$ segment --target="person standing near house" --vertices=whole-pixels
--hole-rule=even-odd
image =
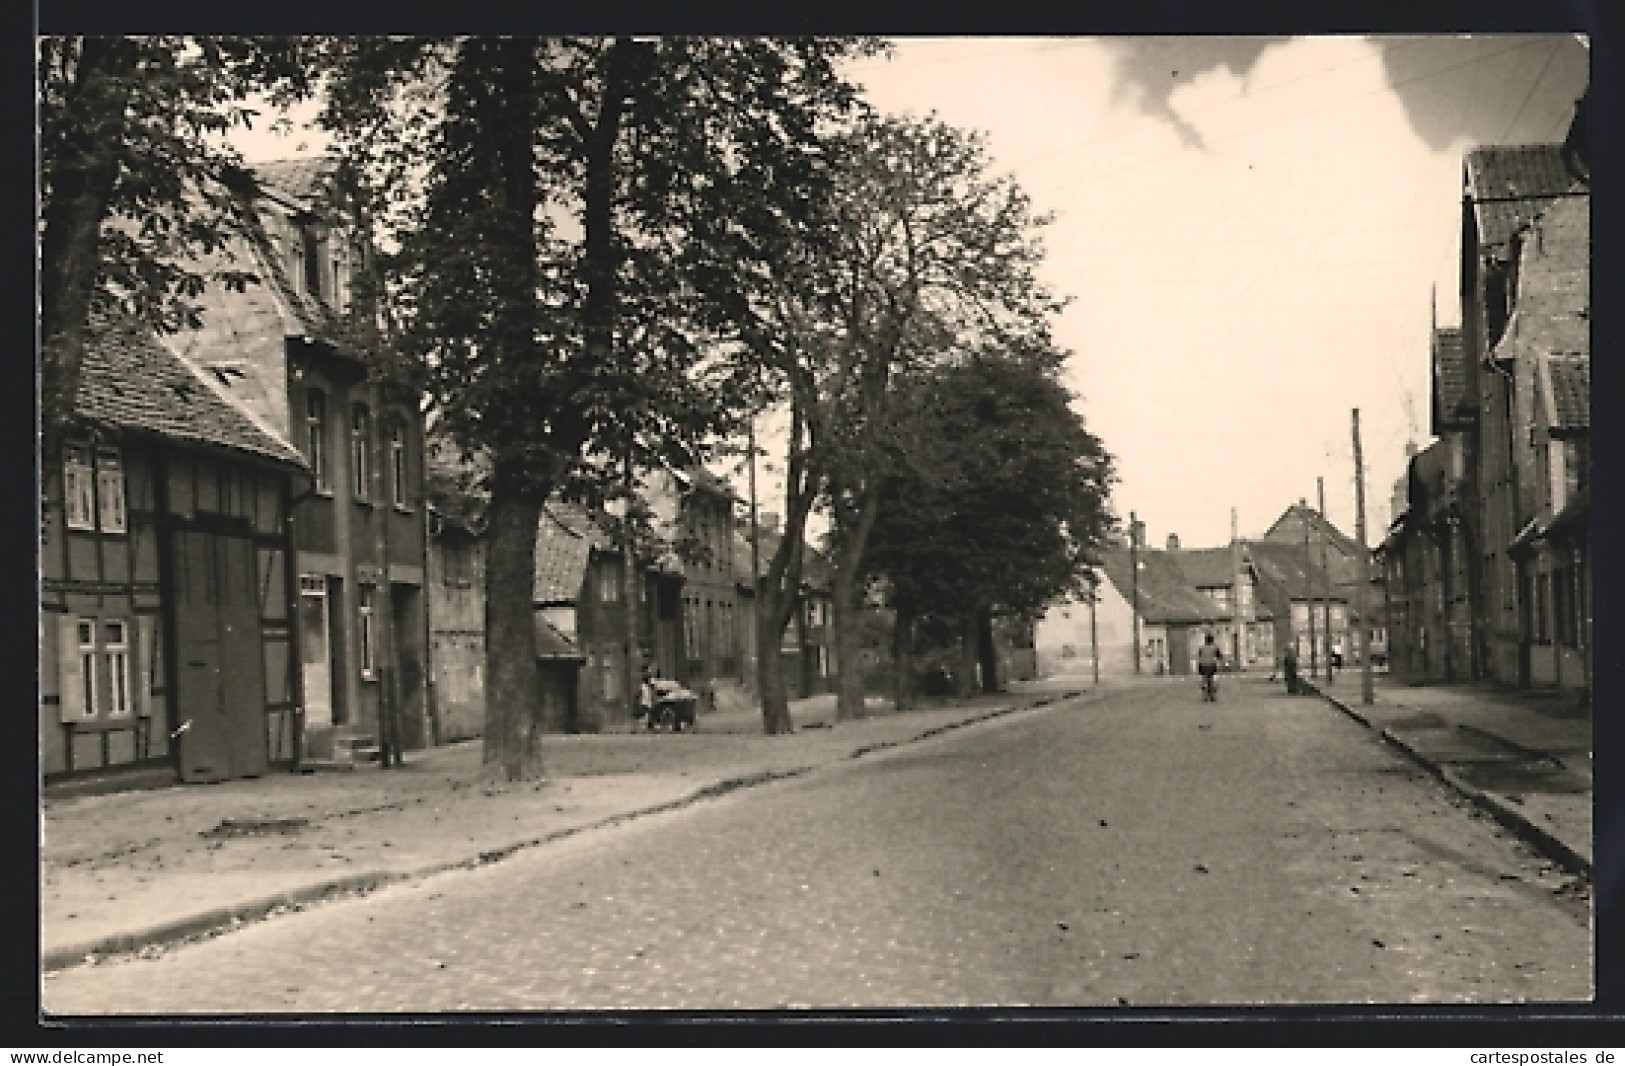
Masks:
[[[636,717],[643,720],[647,724],[648,728],[653,729],[655,724],[652,714],[654,703],[654,690],[651,680],[648,664],[644,663],[641,669],[641,677],[637,694]]]
[[[1197,658],[1198,671],[1201,677],[1204,698],[1211,700],[1216,698],[1216,676],[1223,659],[1222,652],[1213,635],[1210,631],[1206,636],[1203,645],[1198,649]]]
[[[1288,694],[1298,694],[1298,662],[1295,641],[1286,645],[1282,661],[1282,669]]]

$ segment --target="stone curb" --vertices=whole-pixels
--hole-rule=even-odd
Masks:
[[[1371,720],[1340,699],[1308,686],[1317,695],[1355,721],[1378,734],[1382,740],[1398,750],[1423,769],[1469,800],[1527,843],[1570,873],[1591,880],[1594,864],[1576,850],[1548,831],[1528,819],[1513,804],[1494,793],[1476,787],[1448,768],[1433,760],[1391,729],[1374,725]]]
[[[758,771],[716,781],[669,801],[609,815],[588,823],[482,850],[472,857],[444,860],[405,870],[376,869],[318,881],[246,901],[216,907],[142,928],[56,948],[41,954],[41,973],[50,973],[104,957],[140,952],[144,949],[219,935],[245,924],[267,918],[280,909],[296,909],[333,897],[367,894],[389,884],[419,880],[456,869],[471,869],[503,860],[519,852],[587,832],[686,807],[736,791],[803,776],[881,751],[917,743],[949,732],[1027,710],[1032,710],[1090,694],[1086,691],[1056,693],[975,714],[960,721],[934,726],[902,740],[873,743],[852,750],[821,766],[803,766],[787,770]]]

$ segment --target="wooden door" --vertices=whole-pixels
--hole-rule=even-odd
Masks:
[[[1170,624],[1168,628],[1168,646],[1167,650],[1170,673],[1184,675],[1191,673],[1191,662],[1189,630],[1187,625]]]
[[[321,575],[300,575],[299,627],[302,673],[302,690],[306,728],[326,728],[333,723],[333,680],[329,636],[330,616],[325,577]]]
[[[176,679],[180,735],[177,744],[181,780],[189,782],[217,781],[262,774],[266,767],[263,661],[258,604],[255,591],[252,542],[242,538],[182,529],[175,534],[175,605],[178,675]]]

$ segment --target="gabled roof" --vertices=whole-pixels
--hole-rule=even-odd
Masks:
[[[1480,147],[1468,153],[1465,160],[1466,189],[1472,198],[1480,249],[1504,245],[1554,197],[1574,189],[1577,184],[1564,164],[1560,144],[1524,144]]]
[[[1168,552],[1152,549],[1140,549],[1132,562],[1129,549],[1111,549],[1102,553],[1101,568],[1122,597],[1132,605],[1137,603],[1140,616],[1147,622],[1155,624],[1193,624],[1224,621],[1228,615],[1217,603],[1198,592],[1188,584],[1175,558]],[[1135,579],[1134,562],[1140,565]]]
[[[81,378],[75,400],[75,413],[86,420],[117,428],[147,432],[178,441],[229,448],[302,469],[309,469],[301,454],[233,399],[213,375],[171,351],[149,327],[127,318],[96,315],[87,330]]]
[[[1558,432],[1567,431],[1590,430],[1590,398],[1589,358],[1583,355],[1550,353],[1543,356],[1540,362],[1542,373],[1542,390],[1548,404],[1548,419],[1551,429]]]
[[[1578,197],[1552,203],[1519,237],[1520,252],[1514,310],[1493,354],[1500,360],[1530,359],[1549,352],[1590,355],[1590,200]]]
[[[1457,328],[1435,328],[1432,337],[1432,382],[1431,431],[1436,435],[1449,429],[1464,428],[1476,419],[1476,404],[1468,392],[1468,376],[1465,349],[1461,330]]]
[[[592,551],[610,548],[608,539],[579,508],[550,500],[544,507],[538,526],[535,553],[536,570],[533,588],[533,600],[538,605],[575,603],[579,599]]]
[[[1293,504],[1286,509],[1269,528],[1265,535],[1265,541],[1282,542],[1301,547],[1303,524],[1308,522],[1312,536],[1324,535],[1330,544],[1336,545],[1343,554],[1357,557],[1360,550],[1357,542],[1343,533],[1333,524],[1316,510],[1305,505]]]
[[[1301,545],[1269,540],[1247,541],[1246,552],[1261,580],[1282,590],[1291,600],[1307,600],[1320,596],[1326,587],[1324,572]],[[1333,599],[1342,599],[1337,583],[1330,586]]]

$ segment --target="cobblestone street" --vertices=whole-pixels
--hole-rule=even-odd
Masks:
[[[1174,679],[985,723],[810,774],[558,841],[479,869],[456,871],[282,916],[148,959],[116,960],[47,975],[43,1003],[50,1014],[929,1006],[936,1005],[1122,1005],[1578,1001],[1593,994],[1587,891],[1363,729],[1318,700],[1291,699],[1255,680],[1227,680],[1219,703],[1201,704],[1193,681]]]

